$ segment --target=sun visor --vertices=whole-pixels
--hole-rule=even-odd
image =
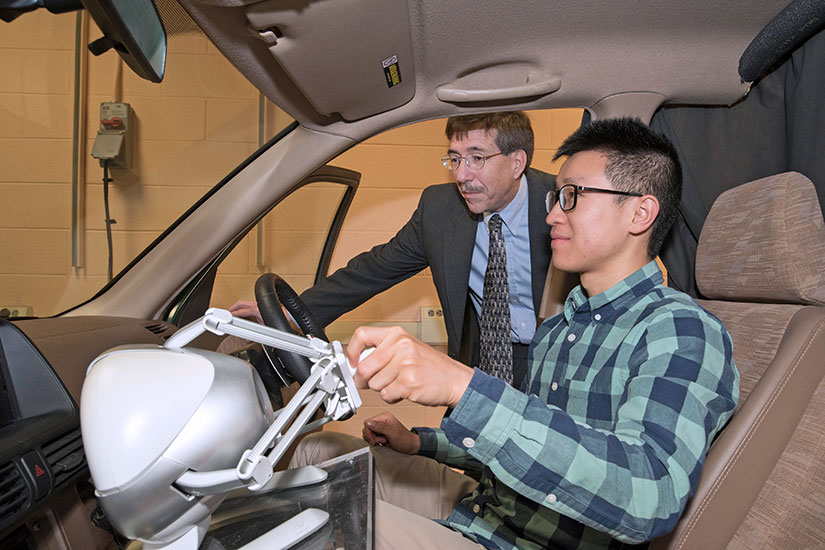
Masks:
[[[305,0],[269,0],[249,6],[246,10],[251,32],[267,44],[269,50],[307,99],[319,113],[328,116],[337,113],[346,120],[355,120],[392,109],[410,101],[415,93],[414,70],[407,0],[324,0],[309,2]]]

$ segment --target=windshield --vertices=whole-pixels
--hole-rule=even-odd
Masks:
[[[183,13],[176,13],[172,26],[167,21],[168,53],[166,77],[160,85],[147,82],[133,74],[113,50],[94,58],[85,46],[101,34],[85,13],[54,15],[39,9],[2,26],[0,36],[0,142],[0,204],[4,205],[0,225],[0,316],[51,316],[85,301],[108,282],[110,270],[115,275],[218,181],[292,120],[268,101],[226,60]]]

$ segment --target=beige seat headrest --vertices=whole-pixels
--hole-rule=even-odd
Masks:
[[[810,305],[825,305],[825,225],[815,189],[810,179],[796,172],[788,172],[748,183],[726,191],[717,198],[704,224],[698,244],[695,270],[698,289],[708,299],[748,302],[790,303]]]

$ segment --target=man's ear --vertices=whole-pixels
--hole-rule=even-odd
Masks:
[[[514,179],[520,178],[521,175],[525,170],[527,158],[526,152],[520,149],[513,152],[509,155],[513,164],[513,173]]]
[[[644,195],[640,199],[636,208],[633,213],[630,232],[635,235],[642,234],[650,228],[656,219],[658,215],[660,207],[658,199],[652,195]]]

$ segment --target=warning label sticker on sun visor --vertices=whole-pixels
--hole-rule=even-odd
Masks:
[[[382,64],[389,89],[401,83],[401,76],[397,56],[394,55],[382,61]]]

